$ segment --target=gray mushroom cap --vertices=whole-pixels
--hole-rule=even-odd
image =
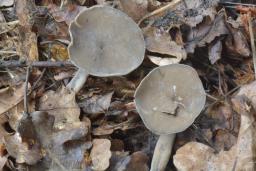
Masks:
[[[68,48],[68,51],[72,62],[77,66],[86,70],[90,75],[99,76],[110,76],[123,75],[127,74],[138,67],[142,62],[144,58],[145,48],[145,44],[142,32],[141,30],[133,20],[124,13],[111,7],[105,6],[95,6],[81,12],[71,24],[69,29],[71,37],[71,43]]]
[[[150,72],[142,81],[138,87],[135,93],[135,100],[136,108],[142,119],[147,128],[153,132],[160,135],[165,134],[170,134],[177,133],[183,131],[191,125],[204,107],[206,99],[206,95],[201,81],[196,71],[191,67],[187,65],[179,64],[172,64],[170,65],[162,66],[155,69]]]

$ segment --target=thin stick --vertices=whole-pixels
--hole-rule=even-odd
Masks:
[[[29,92],[31,92],[36,89],[36,87],[41,79],[42,79],[46,70],[46,68],[44,68],[42,72],[38,78],[34,83],[32,87],[31,86],[31,91]]]
[[[0,55],[5,54],[17,54],[17,52],[16,51],[4,50],[0,50]]]
[[[145,19],[160,13],[168,9],[170,9],[174,7],[183,0],[173,0],[173,1],[162,7],[158,9],[157,9],[154,11],[144,16],[144,17],[139,20],[138,24],[139,26],[144,19],[145,21]]]
[[[250,36],[251,45],[252,51],[253,61],[255,76],[256,79],[256,49],[255,45],[254,36],[252,25],[252,22],[251,13],[248,13],[249,30]]]
[[[231,2],[219,2],[219,4],[223,5],[227,4],[228,5],[233,5],[238,6],[238,5],[252,7],[256,7],[256,5],[252,4],[243,3]]]
[[[70,67],[74,66],[71,62],[67,61],[56,61],[58,62],[50,61],[37,61],[30,64],[33,67],[38,67],[38,68],[42,67],[46,68],[59,67]],[[10,61],[0,61],[0,68],[11,68],[22,67],[26,67],[29,65],[25,62],[19,61],[15,61],[14,60]]]
[[[25,84],[24,95],[24,110],[27,115],[28,115],[29,112],[28,107],[28,99],[27,101],[28,97],[28,84],[30,72],[30,66],[27,67],[26,78]]]
[[[218,101],[219,99],[207,93],[206,92],[206,96],[211,99],[215,101]]]

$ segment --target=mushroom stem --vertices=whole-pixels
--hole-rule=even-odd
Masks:
[[[68,82],[67,88],[76,93],[81,89],[86,81],[89,74],[88,75],[87,71],[81,68],[80,67],[78,71],[77,71],[75,75],[69,83]]]
[[[160,136],[157,142],[154,152],[151,164],[151,168],[150,171],[164,171],[168,163],[172,150],[173,143],[175,138],[175,134],[172,134],[168,135],[160,135]]]

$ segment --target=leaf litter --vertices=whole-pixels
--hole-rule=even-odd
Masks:
[[[205,109],[196,120],[193,125],[183,132],[178,134],[174,144],[173,155],[166,170],[174,169],[187,171],[194,170],[255,170],[253,163],[255,162],[254,146],[255,128],[254,110],[256,106],[254,94],[255,90],[254,74],[247,11],[253,10],[244,6],[242,11],[235,6],[231,8],[220,1],[198,0],[194,1],[184,0],[167,9],[162,8],[173,1],[139,0],[133,0],[129,3],[124,0],[111,0],[103,1],[85,0],[51,1],[47,0],[33,1],[18,1],[2,0],[0,4],[0,135],[0,170],[25,169],[32,170],[88,170],[149,171],[153,153],[157,137],[148,131],[143,124],[135,108],[133,96],[137,86],[146,75],[155,67],[177,63],[181,63],[195,67],[203,83],[208,97]],[[70,41],[68,26],[80,12],[96,5],[95,4],[107,5],[121,10],[138,23],[144,35],[146,47],[145,59],[140,67],[135,71],[127,75],[119,77],[101,78],[90,76],[82,90],[76,94],[65,87],[73,75],[75,67],[49,67],[53,62],[70,60],[67,48]],[[24,90],[28,84],[29,100],[25,102],[28,103],[31,122],[23,131],[18,130],[19,124],[24,112]],[[26,82],[25,66],[43,61],[48,64],[38,67],[33,67],[30,79]],[[13,67],[6,67],[3,62],[19,62],[23,65]],[[143,18],[161,8],[160,13]],[[253,24],[255,25],[255,14],[252,13]],[[118,30],[117,36],[122,35],[122,30]],[[243,4],[247,1],[238,1]]]

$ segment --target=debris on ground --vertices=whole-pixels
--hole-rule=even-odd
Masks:
[[[207,99],[203,110],[190,127],[177,134],[166,170],[190,171],[199,170],[206,171],[235,170],[255,170],[255,131],[256,89],[254,61],[255,51],[254,43],[256,32],[256,3],[249,0],[133,0],[66,0],[0,0],[0,170],[6,171],[13,170],[45,171],[49,170],[78,171],[90,170],[105,171],[149,171],[158,136],[147,129],[136,109],[134,94],[143,79],[155,68],[176,64],[183,64],[194,68],[203,84]],[[89,57],[91,72],[81,90],[77,92],[70,90],[68,85],[76,73],[81,63],[72,63],[74,56],[79,50],[78,58]],[[108,16],[101,15],[101,20],[86,20],[94,17],[85,15],[80,22],[78,15],[96,7],[108,7],[113,13]],[[113,44],[123,47],[117,42],[126,36],[127,30],[138,33],[129,35],[122,52],[117,55],[116,59],[130,56],[123,61],[113,60],[113,53],[121,50],[113,48]],[[156,99],[168,90],[157,89],[149,100],[150,104],[157,104]],[[134,28],[121,27],[126,23],[122,18],[114,21],[115,11],[128,20]],[[107,28],[116,29],[111,31],[111,38],[105,34]],[[84,49],[86,42],[92,46],[84,54]],[[99,38],[86,33],[91,32],[101,34]],[[120,69],[119,74],[110,74],[114,69]],[[179,72],[175,77],[185,79]],[[111,70],[104,69],[111,64]],[[102,75],[92,75],[93,71]],[[104,21],[104,25],[98,22]],[[125,71],[125,75],[119,76]]]

